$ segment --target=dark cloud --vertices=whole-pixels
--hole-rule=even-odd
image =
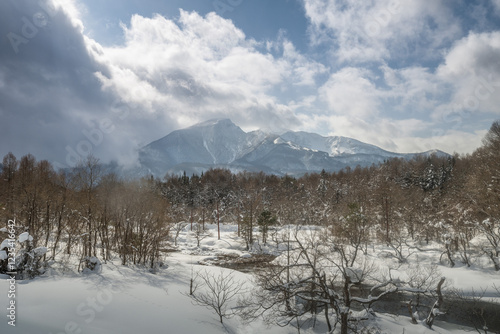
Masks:
[[[0,50],[0,112],[2,116],[1,129],[2,137],[7,139],[0,142],[0,154],[6,154],[9,150],[20,156],[29,153],[35,154],[37,158],[64,163],[67,145],[73,144],[82,134],[82,126],[94,118],[106,112],[106,106],[111,99],[101,91],[100,83],[93,73],[104,70],[89,54],[82,34],[62,10],[47,7],[48,2],[30,1],[0,1],[0,34],[2,38]]]

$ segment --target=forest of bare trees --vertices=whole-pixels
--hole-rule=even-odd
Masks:
[[[172,248],[179,224],[202,226],[206,223],[238,225],[237,232],[249,250],[257,243],[269,243],[278,237],[272,234],[274,225],[312,225],[326,228],[336,244],[349,247],[349,258],[345,258],[345,267],[349,267],[357,252],[367,252],[369,244],[384,243],[392,250],[391,254],[401,262],[406,261],[408,248],[403,246],[412,241],[440,243],[442,250],[442,262],[452,267],[458,260],[470,266],[471,256],[479,252],[489,258],[494,269],[500,271],[500,121],[491,126],[481,147],[471,154],[445,157],[421,157],[413,160],[391,159],[381,165],[368,168],[346,169],[336,173],[307,174],[299,178],[252,173],[232,174],[229,170],[215,169],[199,175],[168,175],[162,180],[148,178],[125,180],[112,173],[106,173],[98,159],[90,155],[74,169],[56,171],[47,160],[38,161],[30,153],[18,159],[11,152],[4,157],[0,183],[0,218],[4,225],[15,218],[17,235],[27,231],[33,239],[28,241],[30,249],[47,248],[39,262],[41,270],[50,261],[69,254],[80,257],[79,270],[92,267],[98,258],[100,262],[119,257],[123,265],[136,264],[154,267],[160,264],[164,255]],[[470,241],[481,234],[485,241],[479,249],[472,249]],[[341,247],[333,251],[345,257]],[[1,260],[0,269],[6,270],[5,260]],[[0,238],[7,238],[0,231]]]

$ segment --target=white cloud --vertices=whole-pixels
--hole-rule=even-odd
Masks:
[[[265,45],[249,38],[229,20],[224,19],[213,13],[203,17],[196,13],[181,12],[176,22],[157,15],[149,19],[135,14],[128,26],[123,26],[126,39],[125,45],[111,48],[93,47],[97,59],[107,66],[108,72],[98,74],[105,90],[111,91],[129,105],[147,112],[145,118],[174,123],[173,127],[181,127],[212,117],[227,116],[245,128],[296,128],[301,124],[310,130],[353,137],[392,150],[414,152],[434,143],[447,152],[455,144],[445,145],[446,140],[461,137],[470,139],[462,151],[471,151],[470,143],[477,143],[478,136],[456,124],[447,124],[431,136],[428,132],[439,128],[446,110],[465,94],[476,89],[471,79],[477,80],[479,73],[497,73],[498,33],[471,34],[446,49],[452,39],[461,34],[461,29],[447,7],[440,1],[427,4],[412,0],[405,4],[387,1],[343,5],[341,1],[304,0],[316,43],[335,42],[330,45],[341,62],[349,62],[350,66],[338,67],[321,85],[316,84],[318,75],[328,73],[331,69],[297,51],[294,45],[281,34],[276,41],[267,41]],[[397,68],[388,65],[395,56],[405,58],[406,54],[423,52],[423,45],[428,45],[430,57],[444,63],[436,70],[418,64]],[[275,90],[287,90],[295,86],[312,88],[308,92],[287,100],[279,100]],[[491,112],[496,102],[491,93],[489,104],[480,112]],[[376,61],[379,65],[359,67],[360,62]]]
[[[181,126],[189,125],[179,120],[178,116],[181,112],[186,121],[201,121],[211,117],[227,116],[232,118],[235,122],[249,126],[268,126],[285,127],[299,124],[287,102],[281,102],[272,92],[274,88],[286,89],[295,85],[314,86],[315,76],[326,71],[324,66],[308,59],[295,50],[293,44],[285,40],[281,41],[282,55],[277,56],[259,51],[259,43],[249,38],[230,21],[212,13],[204,17],[194,12],[190,13],[181,10],[179,20],[175,22],[158,15],[150,18],[134,15],[129,26],[123,26],[126,39],[125,45],[106,48],[93,48],[97,59],[106,66],[108,73],[97,73],[104,89],[111,92],[128,104],[141,106],[151,114],[159,114]]]
[[[316,77],[318,74],[327,73],[327,68],[323,64],[313,61],[312,61],[303,55],[298,52],[293,44],[288,39],[284,39],[281,43],[283,51],[283,58],[288,64],[291,75],[296,80],[295,83],[296,85],[307,86],[311,86],[315,85],[316,81]]]
[[[442,1],[429,4],[411,1],[403,6],[388,10],[398,14],[385,16],[384,29],[366,39],[366,31],[359,31],[361,22],[370,22],[368,18],[381,17],[388,2],[346,4],[341,1],[326,1],[304,0],[307,12],[311,20],[314,41],[330,47],[340,61],[339,67],[319,89],[319,95],[327,107],[326,111],[316,117],[301,115],[300,120],[312,129],[327,129],[332,134],[350,136],[380,145],[387,149],[413,152],[423,149],[439,148],[446,151],[470,152],[479,146],[481,133],[476,131],[477,127],[492,121],[491,114],[499,114],[500,94],[496,94],[500,87],[500,32],[474,33],[450,43],[454,37],[460,37],[460,29],[455,19]],[[398,66],[391,60],[393,53],[407,57],[400,48],[407,48],[411,44],[417,44],[415,51],[418,56],[418,44],[429,46],[427,52],[435,58],[432,63],[441,65],[427,68],[421,58],[414,65]],[[422,40],[412,40],[414,35],[421,36]]]
[[[386,65],[382,65],[377,72],[381,72],[381,76],[366,68],[354,67],[345,67],[330,76],[329,80],[319,89],[319,94],[333,112],[340,115],[349,115],[369,119],[382,114],[386,117],[392,116],[396,118],[410,118],[414,115],[424,116],[439,105],[443,97],[449,93],[448,88],[444,82],[428,69],[423,67],[411,67],[399,69],[394,69]]]
[[[420,136],[408,136],[399,138],[395,140],[399,148],[401,148],[401,152],[405,151],[408,152],[421,152],[433,149],[439,149],[450,154],[457,153],[472,152],[480,146],[483,138],[487,131],[485,130],[470,132],[455,130],[450,130],[444,132],[436,131],[434,135],[422,137]]]
[[[40,1],[39,4],[42,4],[45,10],[50,14],[54,13],[54,11],[60,10],[64,12],[70,20],[73,26],[82,34],[84,30],[84,25],[82,21],[82,12],[86,12],[86,7],[76,0],[49,0],[46,2]],[[45,3],[46,5],[43,5]]]
[[[444,63],[437,69],[437,75],[444,81],[448,82],[453,88],[453,93],[449,102],[436,109],[435,118],[439,119],[453,118],[457,115],[487,113],[499,114],[500,96],[500,31],[488,33],[472,33],[456,42],[446,55]]]
[[[325,100],[330,109],[337,114],[342,114],[354,116],[367,119],[378,114],[379,109],[381,105],[380,100],[383,96],[384,92],[379,90],[372,81],[372,75],[370,71],[351,67],[346,67],[331,75],[328,81],[319,89],[319,93],[323,100]]]
[[[440,105],[447,97],[450,93],[450,85],[428,68],[417,66],[398,69],[394,69],[384,65],[379,68],[383,73],[385,83],[388,87],[389,91],[385,94],[393,99],[394,110],[401,114],[418,114],[422,117],[427,115]]]
[[[455,80],[473,74],[483,75],[491,72],[495,73],[500,72],[500,63],[498,59],[500,52],[500,31],[486,33],[471,33],[467,36],[457,41],[452,47],[445,57],[445,63],[440,69],[442,75],[446,75]]]
[[[348,2],[340,0],[304,0],[306,14],[310,20],[313,43],[320,44],[324,42],[335,43],[336,47],[333,51],[339,62],[377,62],[387,59],[396,59],[418,57],[432,58],[439,55],[427,51],[439,49],[457,37],[461,32],[460,25],[443,1],[424,2],[419,0],[412,0],[404,1],[400,0],[364,1]]]

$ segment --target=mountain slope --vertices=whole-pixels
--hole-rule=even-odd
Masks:
[[[320,171],[324,169],[328,171],[337,171],[347,166],[347,165],[333,159],[327,153],[299,146],[291,142],[286,142],[279,136],[267,138],[246,155],[234,162],[234,165],[243,166],[247,165],[260,166],[264,166],[275,171],[278,174],[302,174],[306,172],[311,172]]]
[[[248,135],[228,119],[222,119],[220,120],[212,120],[195,125],[188,128],[174,131],[166,136],[147,145],[139,151],[139,160],[142,166],[149,170],[149,174],[160,175],[178,164],[191,163],[198,165],[215,165],[220,164],[225,165],[235,160],[241,152],[252,145],[247,141]]]
[[[386,151],[376,146],[369,144],[350,138],[338,136],[324,137],[314,133],[302,132],[304,131],[296,132],[290,131],[280,136],[285,140],[292,142],[301,146],[310,148],[316,150],[326,152],[331,156],[337,156],[345,154],[374,154],[382,156],[394,156],[396,153]]]
[[[314,133],[289,131],[281,135],[271,134],[259,130],[246,133],[229,119],[214,119],[183,129],[174,131],[166,136],[145,146],[139,151],[140,173],[145,175],[150,174],[161,177],[168,173],[178,174],[184,171],[189,174],[195,173],[199,174],[203,171],[212,168],[228,168],[234,172],[243,171],[259,171],[281,175],[287,174],[300,175],[309,172],[319,172],[323,169],[330,172],[338,171],[348,166],[353,168],[359,165],[363,167],[380,163],[389,158],[396,157],[410,159],[419,154],[405,154],[390,152],[369,144],[350,138],[334,136],[324,137]],[[435,153],[442,155],[447,153],[437,151],[430,151],[421,154],[429,155]]]

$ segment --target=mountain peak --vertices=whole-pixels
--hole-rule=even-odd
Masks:
[[[202,122],[201,122],[191,126],[190,128],[208,127],[219,126],[232,126],[237,127],[230,119],[226,118],[215,118]]]

